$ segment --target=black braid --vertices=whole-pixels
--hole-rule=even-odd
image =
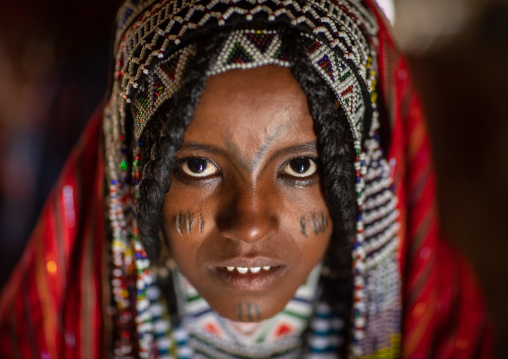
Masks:
[[[351,245],[356,232],[356,221],[358,214],[358,208],[356,200],[355,181],[356,172],[354,162],[353,135],[345,111],[339,106],[335,95],[329,86],[313,66],[307,54],[306,50],[297,33],[289,29],[281,29],[280,34],[286,55],[293,62],[292,71],[295,78],[302,88],[306,95],[311,116],[314,120],[314,124],[320,156],[322,183],[328,208],[334,225],[334,231],[332,240],[326,255],[325,262],[331,269],[337,272],[349,267]]]
[[[173,97],[161,106],[146,127],[143,133],[142,139],[144,151],[142,157],[148,160],[143,169],[142,178],[139,185],[139,199],[137,203],[138,223],[140,238],[150,260],[154,262],[158,260],[160,249],[159,231],[160,219],[164,203],[164,197],[171,185],[170,173],[175,168],[176,152],[183,142],[184,133],[192,119],[207,80],[206,72],[212,65],[227,35],[220,35],[209,38],[205,37],[197,46],[196,57],[186,75],[183,79],[181,87]]]

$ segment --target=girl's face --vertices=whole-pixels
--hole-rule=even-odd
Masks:
[[[164,202],[164,230],[170,244],[171,254],[181,271],[213,309],[224,317],[236,321],[257,321],[269,318],[280,312],[324,255],[332,233],[332,224],[324,198],[316,164],[317,152],[313,121],[308,111],[306,96],[288,69],[272,66],[246,70],[233,70],[209,78],[192,122],[184,134],[184,142],[177,155],[179,165],[172,175],[172,184]]]

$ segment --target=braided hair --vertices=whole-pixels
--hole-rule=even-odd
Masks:
[[[350,251],[355,232],[355,225],[358,211],[354,181],[356,172],[354,165],[353,137],[346,114],[339,105],[334,93],[313,66],[308,57],[303,42],[289,29],[281,29],[280,34],[283,41],[285,55],[292,64],[291,71],[307,97],[309,110],[314,122],[320,161],[320,169],[325,198],[334,226],[334,231],[325,258],[325,265],[333,272],[343,272],[350,269]],[[142,157],[146,159],[139,188],[139,198],[137,203],[138,225],[141,240],[148,255],[152,262],[158,260],[160,252],[160,243],[159,234],[164,197],[171,187],[170,173],[176,166],[176,153],[183,141],[184,133],[192,119],[207,80],[206,72],[212,65],[222,44],[227,36],[226,32],[218,32],[196,42],[196,58],[175,95],[164,103],[145,127],[141,140],[143,147]]]

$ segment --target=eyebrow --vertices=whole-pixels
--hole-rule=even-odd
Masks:
[[[312,152],[317,154],[318,151],[316,141],[310,141],[305,143],[293,146],[289,146],[278,150],[270,157],[267,164],[271,162],[272,159],[282,155],[293,154],[297,154],[303,152]],[[229,153],[222,149],[211,145],[194,142],[183,143],[178,151],[203,151],[221,155],[227,158],[230,158]],[[253,171],[253,168],[250,168],[250,166],[246,166],[244,162],[241,157],[235,156],[238,161],[243,165],[241,166],[248,171]],[[265,167],[264,165],[262,171]]]

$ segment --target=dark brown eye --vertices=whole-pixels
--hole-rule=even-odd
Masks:
[[[297,158],[290,161],[285,165],[283,169],[283,173],[290,176],[302,178],[312,176],[317,170],[317,166],[315,162],[311,159],[307,157],[300,157],[302,158]]]
[[[189,158],[180,165],[182,172],[189,176],[194,177],[207,177],[218,173],[218,168],[210,161],[204,158]]]

